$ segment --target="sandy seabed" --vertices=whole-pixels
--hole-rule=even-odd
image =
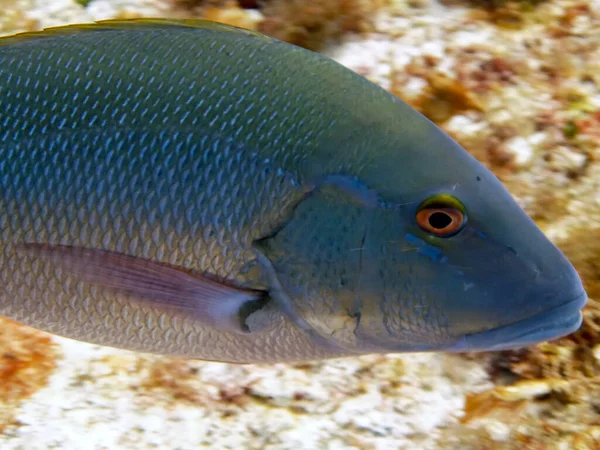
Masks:
[[[465,356],[434,354],[373,356],[297,365],[248,366],[182,361],[103,348],[52,336],[0,319],[0,449],[194,449],[198,448],[307,449],[600,449],[600,321],[596,302],[591,299],[582,331],[573,337],[522,352]],[[379,1],[359,33],[347,32],[320,50],[398,95],[439,124],[502,179],[526,210],[572,259],[582,275],[592,298],[600,291],[600,170],[597,162],[600,148],[600,3],[596,1],[436,2],[432,0]],[[208,10],[157,0],[93,0],[84,6],[71,0],[0,0],[0,35],[115,17],[181,17],[206,15]],[[276,17],[264,17],[262,12],[210,7],[210,17],[261,30],[262,21],[294,42],[299,33],[286,34]]]

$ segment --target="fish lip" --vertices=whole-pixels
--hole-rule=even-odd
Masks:
[[[515,323],[476,333],[467,334],[445,351],[454,352],[471,352],[494,351],[517,349],[527,347],[541,342],[558,339],[576,331],[581,327],[583,320],[582,310],[589,300],[585,290],[574,299],[552,309],[521,320]]]

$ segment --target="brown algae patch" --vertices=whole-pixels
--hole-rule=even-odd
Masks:
[[[181,10],[182,16],[194,15],[205,19],[253,30],[257,30],[280,40],[298,45],[313,50],[320,50],[331,40],[342,37],[346,33],[364,33],[373,29],[373,15],[392,0],[267,0],[263,1],[249,0],[170,0],[176,10]]]
[[[338,38],[348,32],[360,33],[368,31],[372,28],[372,17],[375,12],[387,3],[386,0],[272,0],[266,3],[262,11],[266,19],[259,25],[259,31],[276,38],[291,43],[313,50],[319,50],[328,40]]]
[[[35,330],[4,318],[0,318],[0,432],[9,425],[14,425],[13,418],[19,404],[40,389],[46,386],[50,376],[56,368],[56,361],[59,356],[59,351],[57,346],[49,335]]]
[[[471,17],[475,20],[483,20],[491,23],[498,27],[508,30],[519,30],[524,28],[529,25],[536,23],[543,14],[538,7],[549,0],[467,0],[463,1],[459,0],[443,0],[442,3],[448,6],[459,4],[465,5],[471,7]]]
[[[189,365],[185,360],[169,359],[169,358],[152,361],[140,360],[138,370],[145,374],[138,385],[132,386],[137,395],[142,396],[147,392],[152,398],[152,404],[160,400],[172,406],[178,403],[201,406],[206,405],[208,399],[206,394],[201,387],[197,385],[198,377],[198,369]]]
[[[252,14],[249,10],[239,6],[236,2],[231,2],[222,7],[213,6],[207,7],[203,10],[203,19],[218,22],[237,27],[256,31],[263,18],[260,14]]]
[[[240,378],[234,382],[231,380],[219,382],[212,380],[207,384],[203,378],[202,368],[206,365],[200,361],[165,358],[137,359],[135,372],[141,376],[139,382],[130,385],[130,389],[134,392],[136,403],[154,405],[161,404],[170,409],[183,405],[192,407],[218,409],[227,417],[237,414],[235,410],[243,407],[252,399],[264,403],[260,397],[252,395],[251,388],[252,382],[243,379],[247,369],[240,367],[232,368],[232,372],[239,371]],[[219,363],[205,363],[210,365]],[[228,367],[225,363],[221,367]]]
[[[448,77],[438,73],[430,74],[422,74],[427,82],[427,85],[419,97],[410,101],[409,104],[438,125],[443,123],[455,115],[461,113],[468,111],[482,111],[483,108],[475,96],[459,81]]]

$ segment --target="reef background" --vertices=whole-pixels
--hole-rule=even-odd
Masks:
[[[203,17],[257,30],[328,55],[395,93],[436,122],[500,177],[521,204],[576,265],[591,296],[582,330],[570,337],[524,350],[463,356],[435,354],[375,356],[298,365],[242,366],[170,359],[99,347],[51,336],[0,318],[0,449],[188,449],[205,448],[288,449],[566,449],[600,449],[600,303],[600,230],[600,0],[318,0],[0,0],[0,35],[53,26],[113,18],[152,17]]]

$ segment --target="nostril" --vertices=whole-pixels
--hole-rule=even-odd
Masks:
[[[518,256],[518,252],[512,247],[511,246],[507,246],[508,250],[509,250],[514,253],[514,254]]]

